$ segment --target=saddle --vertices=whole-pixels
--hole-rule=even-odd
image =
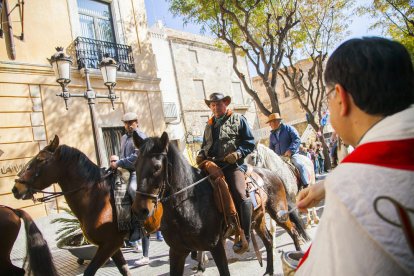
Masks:
[[[246,192],[248,197],[250,197],[253,204],[254,210],[258,210],[261,206],[264,212],[265,207],[263,203],[267,200],[267,194],[263,191],[264,182],[263,180],[257,173],[253,172],[253,166],[251,165],[247,165],[247,169],[245,172],[245,178]]]
[[[129,231],[140,225],[140,223],[136,216],[133,213],[131,208],[132,206],[133,199],[131,199],[127,191],[127,188],[130,176],[130,172],[125,169],[119,168],[115,171],[113,171],[113,177],[111,185],[112,190],[115,203],[115,209],[119,231]],[[162,204],[158,202],[157,207],[151,215],[144,221],[143,226],[144,230],[146,234],[150,234],[155,232],[159,229],[163,212]]]
[[[297,181],[298,191],[300,191],[301,190],[303,186],[303,182],[300,176],[300,173],[298,168],[291,162],[290,158],[285,157],[281,156],[282,160],[287,164],[289,168],[292,172],[294,176],[295,176]]]

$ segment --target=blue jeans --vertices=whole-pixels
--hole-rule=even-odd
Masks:
[[[129,182],[127,189],[127,191],[130,196],[132,201],[136,200],[135,199],[137,187],[137,181],[136,172],[134,171],[135,172],[131,172]]]
[[[300,154],[298,153],[291,155],[291,160],[292,162],[299,171],[300,172],[300,176],[304,186],[308,186],[309,184],[309,178],[310,178],[306,169],[305,165],[300,158]]]

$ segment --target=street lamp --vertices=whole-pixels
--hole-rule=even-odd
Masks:
[[[86,84],[86,90],[83,94],[77,93],[70,93],[67,88],[67,86],[71,81],[71,69],[72,61],[71,57],[63,52],[63,47],[56,47],[57,52],[48,59],[54,71],[56,79],[56,82],[60,84],[63,92],[55,95],[61,97],[64,99],[66,110],[68,110],[68,100],[72,97],[82,97],[88,100],[92,124],[95,149],[97,153],[97,162],[100,167],[105,152],[101,143],[102,139],[98,139],[101,135],[96,124],[95,98],[106,98],[110,100],[113,110],[114,108],[114,102],[117,98],[113,90],[116,84],[116,72],[118,68],[117,62],[106,53],[99,66],[103,77],[104,83],[107,87],[109,91],[108,95],[104,95],[96,94],[91,86],[89,76],[89,68],[84,68]]]

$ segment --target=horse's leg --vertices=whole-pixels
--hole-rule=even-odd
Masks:
[[[311,228],[312,221],[311,216],[311,209],[310,211],[308,208],[307,213],[306,228],[309,229]]]
[[[276,247],[276,223],[271,217],[270,220],[270,232],[272,236],[273,246]]]
[[[127,264],[121,250],[119,248],[112,257],[112,258],[121,274],[124,275],[131,275]]]
[[[273,275],[274,270],[273,263],[273,240],[272,236],[269,231],[266,227],[265,216],[263,215],[262,214],[261,219],[259,217],[256,221],[255,229],[257,233],[263,242],[264,245],[266,249],[267,257],[267,262],[266,271],[264,275]]]
[[[218,269],[221,276],[225,275],[229,276],[230,275],[226,253],[224,247],[224,241],[220,240],[219,240],[214,248],[210,251]]]
[[[205,270],[205,266],[208,262],[209,261],[205,251],[198,251],[197,254],[197,260],[198,262],[197,271],[200,271],[204,272]]]
[[[170,275],[173,276],[182,276],[184,271],[185,260],[189,252],[180,252],[176,250],[174,251],[171,247],[169,251],[170,265]]]
[[[320,220],[320,219],[316,211],[316,208],[314,207],[310,210],[312,210],[313,219],[315,224],[318,224]]]
[[[87,267],[84,273],[84,275],[95,275],[96,271],[102,266],[103,266],[110,257],[115,254],[116,251],[120,249],[113,244],[109,243],[106,244],[102,245],[99,246],[97,251],[95,255],[88,266]],[[131,274],[127,274],[125,275],[129,275]]]

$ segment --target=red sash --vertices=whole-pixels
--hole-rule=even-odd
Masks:
[[[409,139],[392,141],[372,142],[360,145],[353,152],[343,159],[342,163],[360,163],[402,170],[414,171],[414,138]],[[298,264],[297,269],[305,262],[310,252],[311,246],[310,246]]]
[[[359,146],[349,155],[341,163],[357,163],[368,164],[390,168],[405,170],[414,171],[414,138],[409,139],[392,141],[384,141],[367,143]]]

